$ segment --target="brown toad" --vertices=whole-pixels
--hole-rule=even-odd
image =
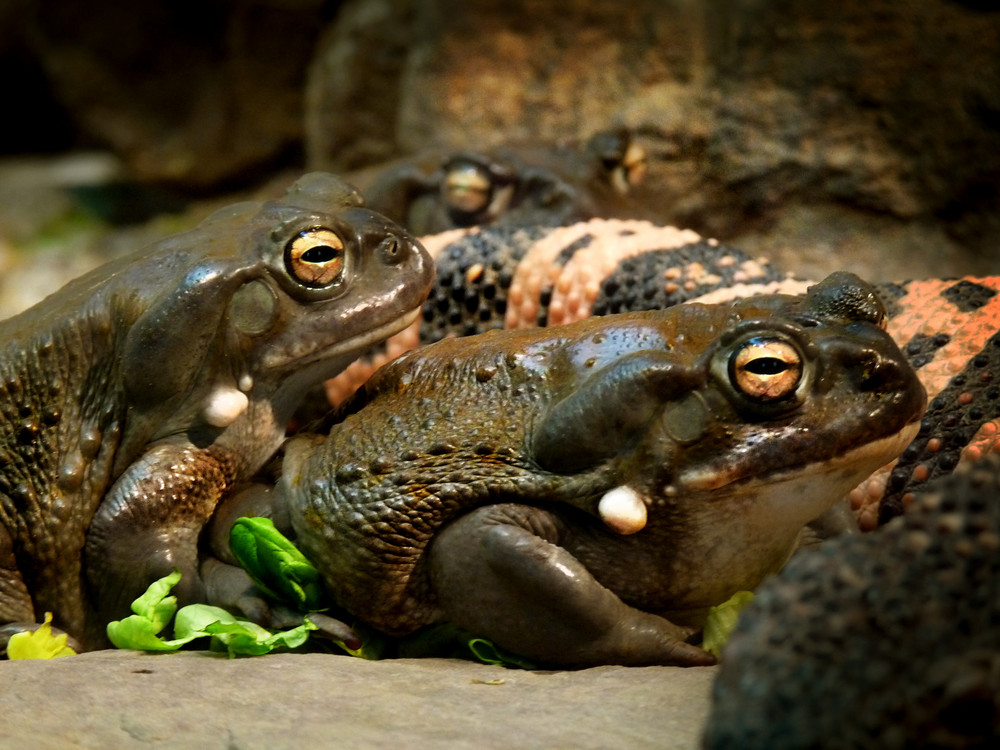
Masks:
[[[286,423],[306,389],[338,372],[366,348],[414,321],[432,280],[432,264],[421,246],[399,227],[364,207],[356,190],[329,175],[315,173],[299,179],[279,202],[239,204],[220,211],[190,232],[172,237],[80,278],[32,308],[0,325],[0,624],[34,623],[51,610],[55,623],[88,647],[104,643],[104,623],[128,612],[129,603],[153,580],[178,567],[185,571],[184,598],[201,598],[195,544],[220,495],[255,472],[283,441]]]
[[[713,659],[686,639],[702,625],[707,610],[779,570],[798,544],[802,528],[905,446],[916,432],[926,396],[914,372],[884,329],[885,311],[871,287],[850,274],[834,274],[802,297],[766,296],[724,305],[692,305],[592,319],[549,329],[494,331],[470,338],[446,340],[407,354],[376,373],[324,438],[299,438],[288,444],[278,493],[302,549],[321,571],[336,601],[358,619],[389,634],[402,635],[448,620],[513,651],[547,664],[709,664]]]

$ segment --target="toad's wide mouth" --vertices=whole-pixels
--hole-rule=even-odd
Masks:
[[[899,456],[917,435],[921,424],[918,418],[904,426],[901,430],[885,437],[876,439],[830,457],[793,466],[785,466],[770,472],[759,472],[749,473],[743,468],[734,467],[730,470],[693,472],[683,474],[679,483],[686,491],[700,491],[709,492],[723,488],[750,487],[757,485],[781,483],[797,477],[815,477],[816,482],[831,481],[831,477],[835,477],[851,489],[875,471]]]
[[[338,356],[345,353],[366,349],[386,339],[408,327],[417,320],[422,310],[423,302],[421,304],[397,318],[379,327],[334,345],[324,350],[317,355],[317,359],[324,359]]]
[[[325,348],[300,352],[294,351],[277,361],[277,358],[265,363],[267,367],[276,368],[293,365],[297,368],[303,368],[318,362],[330,362],[348,355],[353,359],[366,350],[412,325],[418,319],[424,303],[420,304],[400,316],[382,325],[345,340],[339,341]]]

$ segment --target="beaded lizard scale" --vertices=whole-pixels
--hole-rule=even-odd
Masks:
[[[810,747],[903,748],[920,747],[953,748],[993,747],[1000,730],[1000,503],[1000,458],[994,454],[920,487],[911,509],[875,534],[845,536],[799,553],[780,573],[760,587],[727,645],[713,693],[713,711],[706,723],[705,748],[795,748]]]

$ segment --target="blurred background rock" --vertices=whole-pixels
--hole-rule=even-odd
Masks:
[[[272,193],[307,168],[349,173],[429,149],[487,148],[506,143],[580,141],[607,127],[630,127],[650,155],[646,180],[620,214],[688,227],[764,256],[804,277],[843,267],[877,280],[1000,271],[1000,12],[987,0],[844,0],[833,4],[782,0],[326,0],[217,0],[86,4],[64,0],[0,0],[0,77],[6,99],[0,170],[0,315],[8,315],[100,260],[192,224],[217,205],[242,195]]]

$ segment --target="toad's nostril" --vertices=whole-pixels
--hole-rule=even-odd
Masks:
[[[378,249],[383,261],[388,264],[394,264],[399,263],[403,255],[403,250],[399,241],[393,237],[386,237],[380,244]]]
[[[908,365],[895,359],[885,357],[875,352],[868,352],[860,358],[854,369],[856,380],[859,390],[866,392],[898,390],[904,387],[908,379],[907,375]]]
[[[872,351],[866,351],[859,357],[853,368],[859,387],[863,390],[873,390],[898,380],[898,368],[894,368],[892,362],[884,359]]]
[[[878,383],[885,377],[885,364],[876,353],[869,351],[865,351],[858,359],[854,366],[854,370],[857,375],[858,381],[862,386],[870,385]]]

